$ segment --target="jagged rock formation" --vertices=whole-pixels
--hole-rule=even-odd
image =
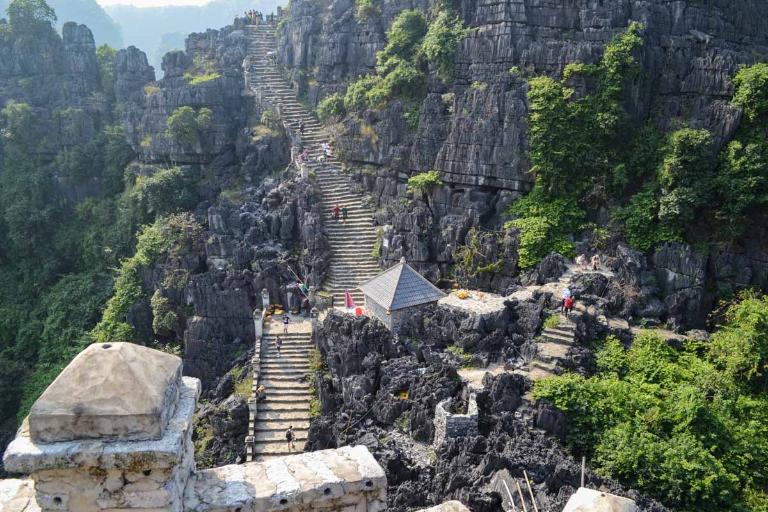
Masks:
[[[468,0],[455,5],[470,31],[456,52],[454,78],[445,83],[430,76],[428,92],[421,103],[417,128],[407,128],[404,105],[396,99],[385,109],[347,116],[338,127],[337,142],[357,181],[377,206],[376,218],[383,231],[382,257],[390,265],[402,256],[433,279],[459,279],[463,285],[509,294],[516,268],[517,232],[501,229],[506,207],[529,188],[531,180],[527,158],[527,79],[542,74],[557,76],[569,62],[597,62],[606,43],[632,21],[643,23],[645,44],[639,56],[644,72],[627,87],[624,103],[635,124],[651,123],[663,129],[683,124],[712,131],[718,148],[733,134],[740,122],[740,111],[728,102],[733,90],[730,79],[741,64],[749,64],[768,49],[765,3],[716,0],[704,3],[658,0],[596,3],[584,0],[558,5],[537,0],[507,0],[498,4]],[[413,7],[428,15],[434,2],[392,2],[380,6],[381,14],[360,21],[353,1],[320,3],[305,1],[292,2],[278,35],[280,59],[298,94],[314,104],[330,93],[342,91],[358,76],[374,72],[377,52],[385,46],[385,32],[398,12]],[[645,312],[679,330],[700,324],[716,300],[717,290],[728,292],[746,286],[766,288],[768,281],[763,270],[768,259],[764,233],[752,233],[734,246],[713,248],[707,256],[689,247],[661,248],[660,254],[645,263],[641,294],[644,304],[633,313],[635,320]],[[406,194],[404,181],[410,174],[436,168],[445,184],[429,193],[426,201]],[[472,244],[472,228],[486,229],[477,251],[492,255],[467,272],[455,250]]]

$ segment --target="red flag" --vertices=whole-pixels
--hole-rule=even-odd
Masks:
[[[349,309],[355,308],[355,304],[353,298],[351,294],[348,290],[345,290],[345,296],[344,294],[345,302],[345,307]]]

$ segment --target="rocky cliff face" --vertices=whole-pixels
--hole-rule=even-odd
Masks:
[[[477,391],[479,432],[447,439],[441,446],[433,446],[435,406],[443,399],[452,398],[459,403],[467,400],[468,393],[456,371],[465,362],[442,350],[451,341],[478,353],[530,339],[540,324],[541,305],[527,308],[520,304],[511,304],[495,317],[482,318],[434,308],[423,311],[410,322],[408,334],[398,341],[378,322],[336,313],[330,313],[314,336],[328,366],[316,374],[316,387],[322,406],[322,415],[312,420],[308,443],[309,450],[355,444],[366,444],[386,472],[389,486],[387,510],[405,512],[450,499],[459,499],[476,512],[498,512],[506,493],[499,479],[528,471],[539,508],[543,512],[558,512],[579,485],[581,465],[563,450],[556,438],[543,434],[541,427],[552,433],[565,428],[563,415],[544,403],[534,411],[524,397],[530,385],[522,376],[509,373],[493,376],[487,373]],[[650,499],[586,471],[587,486],[609,490],[633,498],[643,512],[662,512],[668,509]],[[510,339],[499,331],[515,330]],[[505,357],[515,358],[509,349]]]
[[[506,0],[500,3],[480,0],[462,0],[454,4],[469,32],[456,51],[454,79],[446,83],[431,76],[415,124],[406,122],[406,107],[396,99],[383,109],[345,117],[335,131],[338,150],[351,169],[355,184],[370,195],[370,202],[379,207],[376,217],[382,228],[382,258],[387,265],[404,256],[433,279],[458,279],[463,285],[505,293],[511,287],[517,269],[516,232],[501,229],[505,208],[532,187],[527,151],[527,79],[540,75],[559,76],[569,62],[597,62],[606,43],[635,20],[643,24],[645,44],[639,57],[644,72],[626,88],[625,105],[636,125],[650,123],[663,129],[683,125],[711,130],[719,147],[731,137],[740,123],[740,111],[729,103],[733,88],[730,79],[741,64],[749,64],[768,52],[768,6],[761,2],[639,0],[554,2],[543,0]],[[319,3],[307,0],[293,2],[279,30],[279,58],[295,85],[296,92],[314,103],[331,92],[343,92],[356,77],[374,72],[377,53],[386,43],[385,32],[398,12],[413,7],[429,15],[435,2],[381,2],[381,14],[360,22],[352,0]],[[714,249],[710,258],[685,247],[690,257],[670,258],[667,248],[649,260],[659,298],[664,303],[673,327],[696,325],[702,318],[719,290],[768,285],[761,270],[766,250],[764,238],[750,237],[735,247]],[[417,198],[406,191],[405,180],[414,173],[437,169],[444,184]],[[482,255],[470,269],[461,268],[465,249],[474,245]],[[744,272],[734,272],[734,261],[744,264]],[[480,240],[472,240],[478,229],[485,231]]]

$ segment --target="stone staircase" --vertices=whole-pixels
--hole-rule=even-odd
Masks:
[[[266,399],[256,403],[257,411],[252,427],[253,443],[253,460],[257,461],[303,451],[309,428],[311,394],[309,356],[314,346],[311,340],[311,331],[283,333],[276,328],[264,334],[261,340],[260,375],[259,382],[266,387]],[[295,435],[295,450],[290,453],[284,432],[292,425]],[[277,334],[282,338],[283,343],[279,356],[275,344]]]
[[[557,327],[548,327],[544,329],[537,342],[537,355],[528,363],[528,375],[532,380],[536,380],[556,374],[556,369],[560,363],[566,359],[569,351],[575,344],[575,334],[576,326],[562,314],[557,314],[560,321]]]
[[[329,269],[323,289],[334,296],[334,306],[344,306],[344,290],[349,290],[358,306],[363,304],[363,295],[357,288],[360,283],[378,275],[381,267],[372,255],[377,236],[372,219],[374,211],[361,205],[362,196],[352,190],[349,180],[336,160],[331,158],[322,163],[317,160],[322,154],[321,143],[330,141],[322,126],[306,107],[296,100],[295,93],[281,76],[279,70],[268,61],[267,53],[276,50],[275,30],[273,26],[262,25],[246,27],[250,64],[247,75],[248,87],[276,109],[283,120],[284,124],[309,151],[310,163],[306,164],[313,171],[321,192],[324,214],[323,218],[324,230],[328,238],[331,255]],[[334,221],[330,210],[336,205],[348,208],[348,220],[344,223]],[[305,124],[304,135],[298,134],[301,121]]]

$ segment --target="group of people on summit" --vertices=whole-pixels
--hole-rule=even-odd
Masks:
[[[259,11],[253,10],[247,10],[244,14],[246,20],[249,25],[259,25],[265,21],[265,17],[263,13]],[[275,14],[267,14],[266,17],[266,23],[271,24],[275,21],[276,17]]]

